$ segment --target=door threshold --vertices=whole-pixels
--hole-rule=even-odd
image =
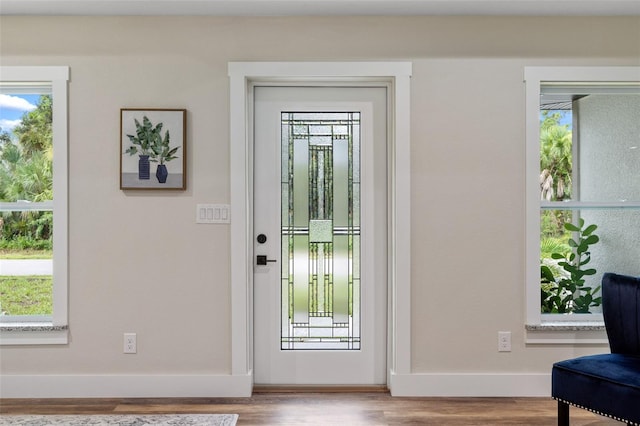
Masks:
[[[253,393],[335,393],[388,393],[390,389],[385,385],[264,385],[254,385],[253,389]]]

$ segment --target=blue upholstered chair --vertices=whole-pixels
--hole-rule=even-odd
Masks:
[[[554,363],[552,371],[552,395],[558,402],[558,425],[569,426],[569,404],[625,422],[629,425],[640,425],[640,278],[605,273],[602,282],[603,314],[611,353],[586,356]]]

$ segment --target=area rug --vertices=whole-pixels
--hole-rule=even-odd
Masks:
[[[51,426],[235,426],[238,418],[237,414],[174,414],[170,415],[4,415],[0,416],[0,425]]]

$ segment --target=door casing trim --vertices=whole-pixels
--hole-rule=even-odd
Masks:
[[[410,230],[410,82],[412,67],[411,62],[229,62],[228,67],[230,82],[230,183],[231,225],[230,229],[231,301],[231,375],[253,376],[253,242],[253,144],[252,87],[256,84],[303,84],[307,86],[323,86],[329,84],[361,84],[390,87],[388,156],[389,172],[387,176],[389,213],[388,218],[389,240],[388,255],[389,292],[388,297],[387,384],[393,386],[392,376],[411,373],[411,365]]]

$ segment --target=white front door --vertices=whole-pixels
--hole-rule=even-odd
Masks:
[[[277,87],[255,86],[254,91],[254,346],[254,375],[256,384],[386,384],[387,277],[387,87]]]

